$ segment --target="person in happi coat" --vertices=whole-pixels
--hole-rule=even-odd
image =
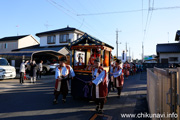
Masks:
[[[125,75],[127,79],[129,75],[130,66],[128,62],[126,61],[123,66],[124,71],[124,75]]]
[[[136,68],[137,70],[135,63],[133,63],[133,68],[132,66],[133,70],[133,73],[135,76],[136,72]]]
[[[138,63],[134,64],[136,65],[136,73],[140,72],[139,71],[139,64]]]
[[[118,60],[117,58],[115,65],[113,69],[113,74],[112,72],[113,76],[114,84],[118,91],[118,97],[119,99],[123,86],[124,82],[123,71],[120,65],[121,65],[121,60]]]
[[[132,77],[133,73],[133,63],[130,63],[130,74]]]
[[[143,64],[141,62],[139,66],[140,66],[140,71],[142,74],[143,68]]]
[[[91,80],[90,85],[92,85],[92,97],[96,104],[96,111],[100,113],[103,113],[103,108],[106,101],[106,97],[108,93],[107,80],[106,72],[100,65],[100,59],[96,58],[98,59],[95,59],[94,64],[94,68],[92,70],[92,82]]]
[[[62,57],[59,61],[59,66],[57,66],[55,74],[55,80],[56,78],[54,93],[55,98],[54,99],[53,103],[56,104],[58,103],[58,98],[61,93],[63,97],[62,100],[62,102],[65,103],[66,101],[66,97],[68,93],[69,88],[69,84],[70,76],[72,80],[73,78],[75,75],[75,74],[71,66],[70,65],[66,65],[65,63],[67,60],[67,58],[66,57]]]
[[[113,80],[113,76],[112,72],[113,74],[113,69],[115,65],[113,59],[111,59],[111,64],[109,72],[110,70],[110,80],[109,85],[108,85],[110,90],[113,91],[116,91],[114,89]],[[112,79],[111,80],[111,78],[112,78]],[[112,90],[111,89],[112,87]]]

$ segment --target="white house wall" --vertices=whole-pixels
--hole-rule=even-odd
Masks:
[[[9,52],[14,49],[18,49],[18,42],[16,41],[9,41],[5,42],[0,42],[0,52]],[[5,48],[5,44],[7,44],[7,48]]]
[[[19,49],[22,48],[31,46],[40,44],[33,38],[34,37],[29,36],[19,39],[18,46]]]
[[[40,39],[40,46],[47,46],[47,36],[41,36]]]
[[[76,37],[75,33],[69,33],[69,40],[70,38],[72,43],[75,39],[76,41]]]
[[[167,59],[168,59],[168,62],[171,63],[180,63],[180,53],[160,53],[159,58],[161,64],[161,59],[164,59],[162,58]],[[169,57],[178,57],[178,61],[174,62],[175,61],[169,61]]]
[[[47,44],[47,36],[51,36],[52,35],[47,35],[45,36],[46,35],[42,36],[38,36],[40,37],[40,46],[48,46],[61,45],[66,45],[69,43],[60,43],[59,40],[60,34],[51,34],[56,36],[55,44]],[[77,34],[75,33],[67,33],[65,34],[69,34],[69,39],[71,39],[71,42],[77,39]]]

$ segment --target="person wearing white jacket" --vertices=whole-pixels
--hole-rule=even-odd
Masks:
[[[20,72],[19,70],[20,74],[20,82],[21,84],[24,83],[24,79],[25,69],[26,71],[25,64],[26,66],[29,61],[24,62],[26,63],[22,62],[20,66]]]

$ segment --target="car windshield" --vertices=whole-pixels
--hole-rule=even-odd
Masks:
[[[9,65],[6,59],[0,59],[0,65]]]

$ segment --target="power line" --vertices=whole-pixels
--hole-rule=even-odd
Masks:
[[[149,14],[150,10],[149,8],[147,15],[146,23],[145,26],[144,33],[143,42],[145,40],[146,30],[149,18]],[[149,7],[150,9],[150,6]]]
[[[103,39],[107,41],[113,45],[114,43],[110,40],[104,37],[105,36],[100,33],[98,33]],[[95,8],[95,11],[99,12],[99,9],[95,6],[94,1],[91,1],[91,5],[93,8],[94,10]],[[99,23],[97,24],[101,24],[102,26],[106,26],[102,23],[104,22],[100,20],[97,18],[93,18],[97,20],[95,21]],[[84,9],[89,12],[91,11],[87,10],[84,6],[83,10]],[[117,26],[116,27],[118,26],[113,23],[113,22],[111,23],[115,25],[113,26]],[[85,20],[84,23],[88,24],[89,25]],[[82,7],[83,5],[79,2]],[[97,0],[95,0],[95,1],[96,1]],[[100,8],[101,8],[101,7],[100,6]]]
[[[144,41],[148,32],[151,21],[152,17],[152,15],[154,8],[154,0],[153,0],[152,4],[152,8],[151,5],[151,1],[149,0],[149,8],[147,18],[145,27],[144,31],[144,35],[143,40]],[[151,15],[150,12],[150,10],[151,11]],[[149,16],[150,13],[150,17]]]
[[[76,15],[76,13],[75,12],[68,9],[67,9],[61,5],[52,0],[50,1],[55,4],[68,12],[70,12],[72,14]]]
[[[77,16],[86,16],[95,15],[99,15],[112,14],[125,13],[135,12],[139,12],[142,11],[142,9],[138,9],[140,10],[134,10],[122,11],[108,12],[96,13],[82,14],[77,14]],[[143,10],[147,10],[148,9],[143,9]]]
[[[144,18],[143,11],[143,0],[142,1],[142,37],[143,35],[143,28],[144,30],[143,25],[143,16]]]
[[[80,25],[79,29],[83,26],[84,20],[84,18],[81,25]]]
[[[118,40],[118,32],[120,32],[122,31],[118,31],[118,28],[116,31],[116,56],[118,59],[118,43],[119,45]]]
[[[49,3],[53,6],[57,8],[59,10],[63,12],[67,15],[71,17],[73,20],[74,18],[73,17],[63,10],[57,6],[57,2],[55,5],[55,2],[51,0],[47,0],[48,2]]]
[[[151,10],[160,10],[173,9],[179,9],[180,7],[180,6],[176,6],[172,7],[168,7],[158,8],[154,8]]]
[[[151,21],[153,11],[154,9],[154,0],[153,0],[152,4],[152,8],[149,9],[152,9],[151,15],[150,15],[149,26]]]
[[[62,0],[68,7],[72,9],[72,12],[76,14],[77,13],[75,9],[74,9],[66,2],[64,1],[66,0]]]
[[[67,11],[62,10],[60,6],[59,8],[60,5],[54,1],[52,0],[47,0],[48,2],[59,10],[61,11],[70,17],[77,22],[81,24],[82,24],[82,22],[72,16],[71,14],[67,13]],[[54,5],[54,3],[55,3],[55,4]],[[86,27],[87,27],[87,26],[86,25]]]
[[[140,9],[134,10],[120,11],[107,12],[97,13],[93,13],[81,14],[77,14],[77,16],[85,16],[98,15],[114,14],[127,13],[136,12],[147,11],[160,10],[174,9],[179,9],[180,7],[180,6],[172,6],[174,7],[169,7],[155,8],[151,8],[150,10],[148,9]]]
[[[153,6],[149,9],[152,9],[151,12],[150,16],[149,21],[148,27],[146,32],[147,34],[150,26],[150,25],[152,17],[154,5],[154,0],[153,0],[152,5]]]
[[[74,20],[81,24],[82,24],[82,22],[75,18],[71,15],[71,14],[75,15],[67,9],[63,7],[59,4],[52,0],[47,0],[48,2],[59,10],[63,12]],[[91,25],[91,28],[90,26],[89,28],[90,24],[88,27],[87,25],[89,24],[87,23],[83,25],[87,27],[86,28],[87,28],[93,32],[94,33],[99,36],[101,34],[97,34],[97,30],[93,30]],[[111,44],[113,44],[112,41],[108,40]],[[86,22],[84,21],[83,21],[84,23]],[[96,32],[95,33],[95,31],[96,31]],[[92,30],[91,30],[91,29],[92,29]]]

